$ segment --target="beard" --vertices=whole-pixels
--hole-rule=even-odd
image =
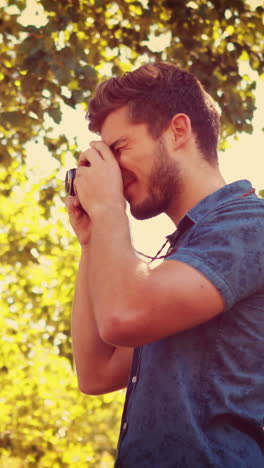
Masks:
[[[182,182],[181,171],[178,165],[169,155],[167,150],[164,145],[162,138],[160,138],[157,143],[157,148],[154,154],[154,161],[148,183],[147,192],[148,194],[144,201],[137,205],[130,205],[130,209],[131,213],[136,219],[141,220],[152,218],[168,211],[172,201],[182,192]]]

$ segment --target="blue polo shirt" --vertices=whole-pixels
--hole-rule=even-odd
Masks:
[[[198,326],[135,349],[122,421],[115,468],[262,468],[264,464],[264,201],[251,192],[252,187],[249,181],[243,180],[225,186],[202,200],[186,214],[179,224],[176,233],[168,237],[171,243],[169,260],[178,260],[194,267],[209,279],[221,293],[225,303],[225,312]]]

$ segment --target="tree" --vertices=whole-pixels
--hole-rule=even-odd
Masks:
[[[263,74],[263,38],[262,7],[253,8],[250,0],[212,0],[208,2],[201,0],[192,1],[180,0],[118,0],[114,1],[90,0],[42,0],[38,2],[43,18],[42,26],[37,27],[33,24],[25,25],[25,18],[21,17],[26,5],[26,0],[6,1],[10,8],[3,8],[0,29],[2,40],[0,49],[2,68],[0,79],[0,93],[2,105],[0,128],[3,138],[1,149],[1,160],[6,164],[16,155],[24,156],[24,143],[42,133],[47,145],[55,145],[57,157],[68,142],[62,136],[55,142],[49,138],[50,129],[43,130],[45,117],[49,116],[57,125],[61,119],[60,101],[74,107],[81,102],[85,108],[98,80],[104,74],[105,64],[109,64],[108,73],[115,74],[130,69],[139,62],[164,58],[175,60],[195,73],[220,105],[223,113],[223,138],[240,131],[252,132],[251,120],[254,110],[254,94],[255,82],[245,73],[241,74],[239,64],[245,60],[253,70]],[[149,37],[163,38],[167,33],[170,37],[169,44],[160,51],[153,50]]]
[[[242,67],[243,63],[260,75],[263,69],[262,44],[263,28],[261,18],[264,9],[260,6],[253,8],[250,1],[234,0],[176,0],[118,0],[114,1],[90,0],[41,0],[33,2],[22,0],[0,1],[0,56],[1,60],[0,81],[0,158],[1,162],[0,177],[0,244],[1,266],[0,271],[1,311],[0,326],[3,349],[0,359],[1,385],[0,396],[0,465],[35,467],[108,466],[112,466],[124,394],[120,392],[102,397],[85,397],[78,392],[73,371],[69,327],[71,306],[78,255],[78,246],[69,229],[63,204],[64,188],[60,172],[70,154],[77,156],[76,142],[68,140],[59,128],[63,105],[85,109],[99,79],[128,70],[148,60],[172,59],[195,73],[218,102],[223,114],[222,146],[228,137],[242,131],[251,132],[255,103],[254,96],[255,80]],[[36,140],[47,146],[54,169],[46,171],[45,176],[29,161],[26,144]],[[33,22],[28,20],[27,3],[33,8],[35,3],[39,12]]]

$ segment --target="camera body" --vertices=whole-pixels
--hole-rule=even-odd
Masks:
[[[66,172],[65,181],[65,191],[67,195],[73,196],[75,195],[74,186],[74,181],[76,173],[76,168],[72,168]]]

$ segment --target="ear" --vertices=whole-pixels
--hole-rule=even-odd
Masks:
[[[170,129],[172,133],[173,141],[173,145],[176,150],[184,146],[189,140],[192,134],[192,128],[190,119],[186,114],[180,113],[179,114],[175,114],[171,120],[170,125]]]

